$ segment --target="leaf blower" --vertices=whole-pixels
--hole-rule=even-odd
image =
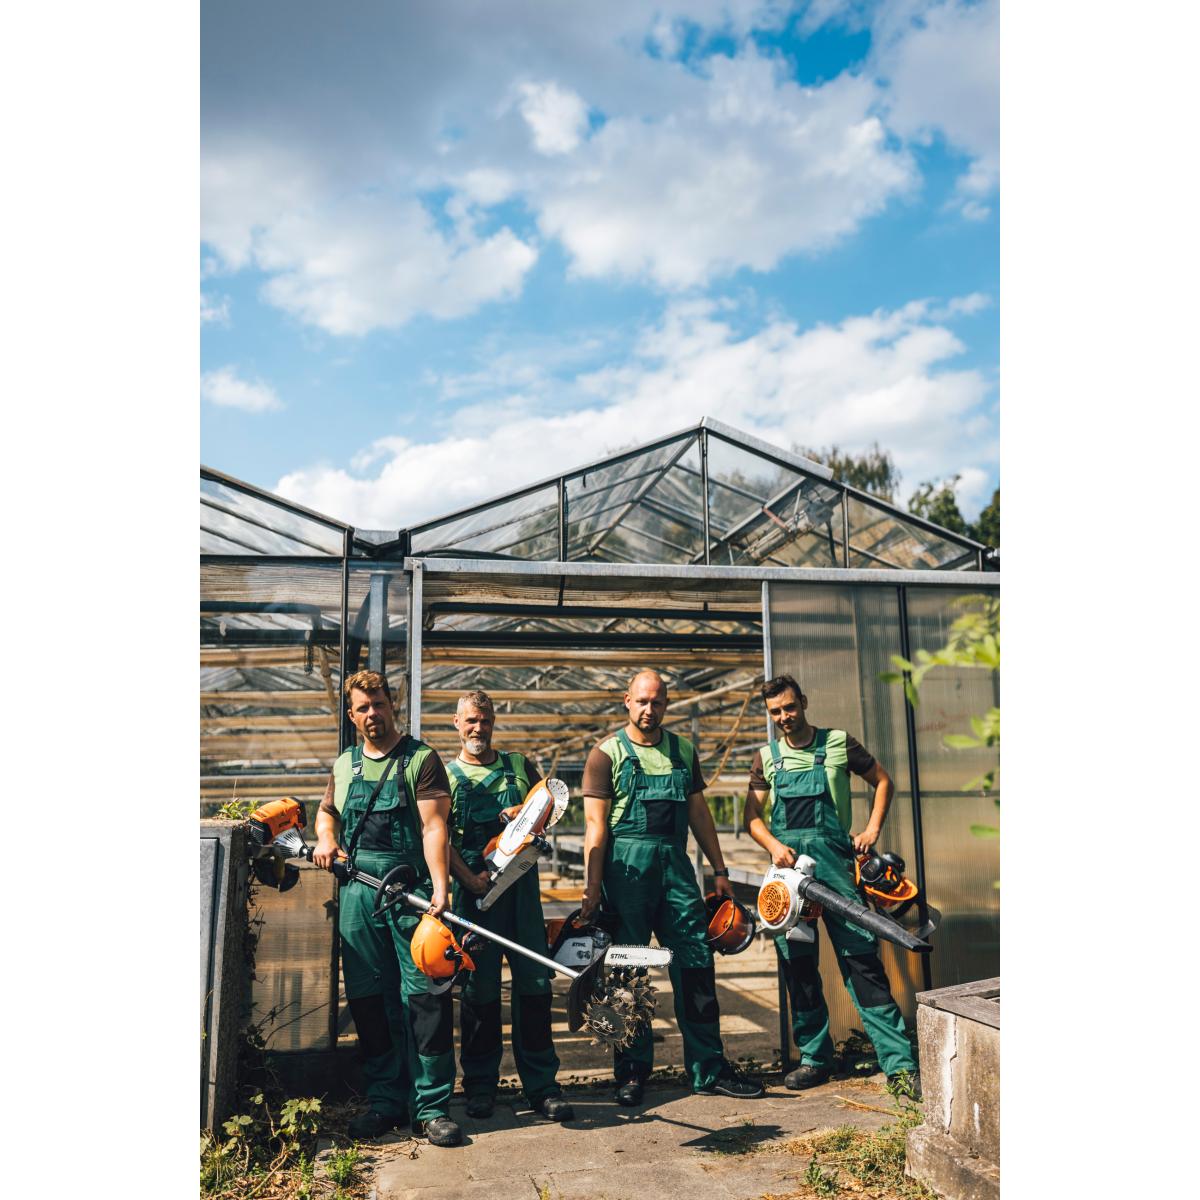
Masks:
[[[913,952],[928,953],[932,948],[929,943],[869,906],[843,896],[819,880],[815,874],[816,862],[809,856],[800,854],[792,868],[771,867],[764,877],[757,900],[758,915],[767,931],[791,937],[794,930],[800,934],[795,940],[812,941],[811,929],[800,932],[801,923],[813,920],[823,908],[885,939]]]
[[[499,835],[491,840],[485,849],[484,860],[493,886],[475,902],[480,911],[487,911],[503,893],[534,867],[540,857],[551,853],[551,846],[544,836],[545,830],[554,825],[565,812],[569,799],[569,788],[561,779],[552,778],[541,780],[531,788],[519,811],[506,825]]]

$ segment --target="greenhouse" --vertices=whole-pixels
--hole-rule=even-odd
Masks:
[[[916,709],[881,674],[895,669],[891,657],[941,648],[966,596],[998,597],[999,567],[990,549],[838,481],[825,466],[706,418],[699,424],[454,513],[396,530],[358,529],[211,470],[201,468],[201,816],[211,816],[229,801],[297,796],[314,812],[335,756],[353,737],[338,694],[342,678],[364,666],[386,672],[409,729],[449,758],[460,746],[450,718],[462,690],[483,688],[497,703],[497,744],[523,753],[572,786],[572,805],[559,827],[564,872],[582,826],[581,773],[589,748],[625,721],[620,698],[633,671],[653,666],[670,685],[668,722],[697,745],[722,843],[738,834],[750,763],[768,733],[757,688],[764,677],[786,671],[800,679],[819,723],[851,730],[885,765],[897,788],[885,835],[942,919],[933,954],[926,959],[886,946],[883,957],[898,1000],[911,1018],[914,991],[998,975],[998,842],[971,830],[996,824],[996,798],[963,787],[995,766],[994,749],[948,749],[944,735],[970,732],[970,719],[999,703],[997,674],[948,666],[925,677]],[[354,1034],[339,995],[332,877],[305,872],[304,888],[258,896],[265,921],[255,984],[256,1013],[274,1015],[272,1050],[327,1051]],[[826,986],[832,1017],[843,1032],[856,1017],[842,986]],[[864,821],[869,789],[856,780],[855,818]]]

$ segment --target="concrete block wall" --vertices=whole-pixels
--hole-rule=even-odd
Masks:
[[[917,1024],[925,1122],[908,1135],[906,1173],[949,1200],[999,1200],[999,978],[917,993]]]

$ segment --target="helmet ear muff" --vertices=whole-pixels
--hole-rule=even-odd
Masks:
[[[724,955],[737,954],[748,948],[756,932],[755,921],[749,909],[734,899],[723,897],[714,892],[705,897],[706,909],[708,917],[708,942],[711,949]]]
[[[426,913],[422,917],[412,937],[411,950],[414,963],[423,974],[434,979],[449,979],[461,968],[474,971],[475,965],[466,949],[458,944],[451,930],[442,922]]]

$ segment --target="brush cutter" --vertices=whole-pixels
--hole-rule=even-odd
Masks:
[[[800,854],[792,868],[771,867],[765,876],[757,900],[758,914],[766,929],[773,934],[783,933],[792,940],[811,941],[814,935],[805,923],[814,919],[824,908],[888,941],[915,952],[926,953],[932,949],[929,943],[869,906],[847,898],[820,881],[815,875],[816,861],[809,856]]]
[[[604,946],[593,960],[578,971],[449,911],[443,911],[437,919],[468,932],[461,946],[451,941],[444,953],[457,959],[454,972],[430,988],[437,993],[448,989],[469,968],[471,939],[486,939],[572,980],[567,997],[568,1026],[573,1032],[585,1027],[595,1043],[620,1047],[630,1045],[652,1019],[656,1006],[656,993],[647,976],[648,968],[669,966],[673,956],[669,949],[644,946]],[[383,913],[402,903],[426,915],[431,901],[413,892],[417,874],[410,864],[400,864],[381,879],[358,869],[342,858],[333,863],[333,874],[343,883],[356,881],[376,889],[375,912]],[[305,843],[297,827],[288,828],[271,845],[282,856],[312,860],[313,849]]]
[[[499,834],[488,843],[484,853],[484,860],[492,885],[476,902],[479,911],[487,911],[500,896],[536,865],[539,858],[552,852],[550,844],[543,835],[546,829],[554,825],[566,810],[569,799],[569,787],[557,777],[538,781],[530,790],[520,809]]]

